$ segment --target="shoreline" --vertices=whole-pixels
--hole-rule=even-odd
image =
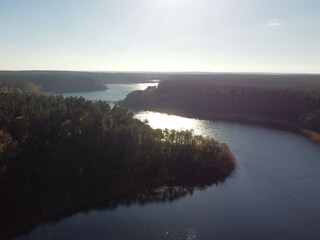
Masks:
[[[315,143],[320,144],[320,133],[306,129],[300,126],[294,124],[279,120],[269,118],[265,118],[258,116],[251,115],[229,114],[224,114],[204,113],[198,112],[190,113],[182,111],[168,111],[155,108],[147,109],[133,109],[134,112],[143,111],[153,111],[167,114],[171,115],[175,115],[183,117],[199,119],[200,120],[217,121],[221,121],[233,123],[238,123],[250,125],[259,126],[280,130],[291,132],[299,134],[307,138]]]
[[[300,134],[301,134],[309,139],[314,142],[318,144],[320,144],[320,133],[319,133],[305,129],[301,128],[300,130]]]

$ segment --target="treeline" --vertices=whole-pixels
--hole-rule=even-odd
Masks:
[[[195,136],[189,131],[154,130],[143,122],[133,118],[132,114],[117,106],[111,108],[106,102],[100,101],[95,102],[73,97],[65,98],[58,96],[47,96],[40,94],[24,94],[16,93],[0,93],[0,192],[0,223],[3,229],[13,229],[20,224],[37,221],[57,212],[62,212],[72,206],[81,206],[105,198],[111,198],[116,195],[165,186],[186,186],[209,185],[217,181],[222,181],[235,169],[235,163],[226,144],[219,143],[212,139]]]
[[[45,94],[40,86],[33,83],[27,82],[26,83],[22,83],[16,84],[12,83],[8,84],[0,85],[0,93],[11,93],[30,94]]]
[[[304,90],[309,91],[320,90],[320,75],[312,74],[261,74],[251,73],[253,74],[245,73],[215,73],[192,73],[188,74],[180,73],[175,73],[177,74],[166,75],[166,78],[158,78],[164,80],[169,80],[191,82],[197,86],[197,82],[200,85],[221,84],[226,85],[233,85],[245,87],[279,88],[297,90]]]
[[[251,86],[282,87],[296,89],[313,89],[315,88],[320,89],[319,83],[320,79],[320,75],[301,74],[295,75],[291,74],[271,74],[267,75],[263,74],[226,74],[204,73],[171,73],[149,72],[87,72],[65,71],[0,71],[0,87],[12,87],[19,88],[29,82],[39,86],[46,92],[61,93],[106,90],[105,84],[118,83],[140,83],[149,82],[153,80],[168,81],[188,81],[193,80],[212,83],[212,82],[221,83],[249,85]]]
[[[32,83],[40,87],[43,91],[53,93],[83,92],[92,91],[105,90],[106,88],[105,84],[99,80],[89,76],[83,75],[79,72],[79,73],[68,72],[42,71],[0,71],[0,88],[23,88],[27,83]]]
[[[166,79],[166,76],[152,73],[120,73],[98,72],[85,72],[63,71],[0,71],[0,87],[15,88],[22,88],[28,83],[32,83],[41,87],[43,91],[53,93],[83,92],[105,90],[106,88],[105,84],[116,83],[139,83],[148,82],[159,78]]]
[[[292,86],[271,84],[235,82],[230,81],[225,83],[198,79],[193,81],[189,80],[180,80],[161,82],[157,88],[150,88],[144,91],[131,92],[121,104],[128,108],[148,109],[209,119],[237,120],[251,122],[260,122],[268,124],[291,128],[303,128],[314,131],[320,132],[320,82],[312,84],[319,87],[308,87],[302,88],[297,85]]]

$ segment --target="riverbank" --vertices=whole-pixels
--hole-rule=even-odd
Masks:
[[[300,134],[312,141],[320,145],[320,133],[306,129],[300,126],[283,121],[278,120],[269,118],[265,118],[257,116],[244,115],[234,114],[223,114],[205,113],[197,112],[189,113],[178,110],[177,111],[171,110],[170,111],[158,108],[147,109],[130,109],[134,112],[145,111],[154,111],[171,115],[175,115],[183,117],[192,118],[203,120],[216,121],[221,121],[233,123],[239,123],[244,124],[253,125],[291,132],[295,133]]]
[[[305,129],[301,128],[300,131],[300,133],[308,138],[314,142],[320,144],[320,133],[315,132]]]

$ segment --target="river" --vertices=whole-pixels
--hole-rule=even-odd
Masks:
[[[196,191],[191,195],[187,195],[174,201],[141,204],[121,205],[115,209],[93,210],[86,212],[81,212],[58,222],[39,226],[27,235],[21,236],[16,239],[158,239],[190,240],[195,239],[299,239],[320,239],[320,146],[299,135],[288,132],[243,124],[207,121],[144,111],[136,113],[135,117],[148,121],[153,128],[194,129],[195,133],[213,137],[228,144],[237,161],[237,170],[227,181],[219,185]],[[129,86],[122,86],[123,84],[109,84],[109,89],[100,93],[104,100],[119,100],[114,94],[112,99],[108,97],[108,91],[112,92],[119,91],[121,99],[128,93],[127,89],[142,89],[148,86],[134,84]],[[83,94],[86,98],[97,99],[97,93],[93,92]]]
[[[156,86],[159,84],[157,83],[138,83],[136,84],[108,84],[106,85],[108,89],[103,91],[83,92],[69,93],[63,94],[64,97],[75,96],[79,97],[83,97],[87,99],[94,100],[116,101],[120,100],[126,97],[126,95],[130,92],[138,90],[143,90],[150,86]]]

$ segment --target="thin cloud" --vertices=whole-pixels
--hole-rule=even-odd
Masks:
[[[266,24],[266,26],[271,27],[277,27],[283,25],[283,23],[279,20],[281,19],[277,19],[277,18],[275,19],[269,19]]]

